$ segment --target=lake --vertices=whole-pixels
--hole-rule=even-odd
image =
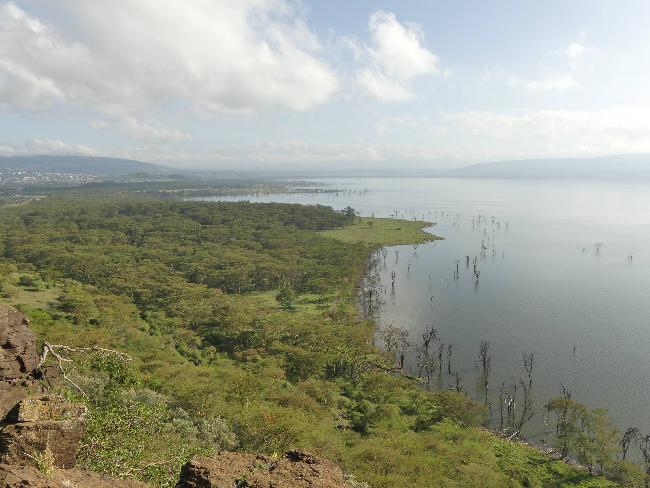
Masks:
[[[489,341],[492,366],[488,394],[494,420],[499,418],[499,388],[527,377],[523,371],[522,354],[535,353],[532,393],[535,415],[523,432],[531,440],[543,439],[544,405],[547,399],[560,394],[564,385],[575,399],[591,407],[605,407],[621,431],[633,424],[650,433],[650,280],[650,182],[599,182],[420,178],[368,179],[358,178],[313,180],[327,188],[342,190],[336,193],[290,194],[221,198],[217,199],[286,202],[329,205],[339,210],[349,205],[365,216],[415,218],[436,223],[430,231],[445,239],[421,246],[396,246],[379,259],[381,283],[386,292],[376,317],[381,327],[390,324],[408,329],[411,342],[416,343],[427,326],[437,329],[440,342],[453,345],[452,371],[460,376],[464,391],[478,399],[483,399],[482,388],[477,388],[479,347],[482,341]],[[417,369],[416,351],[411,348],[406,363],[411,373]],[[443,375],[439,387],[455,386],[455,376]],[[474,257],[480,274],[478,281],[474,272]],[[395,272],[394,293],[390,283]]]

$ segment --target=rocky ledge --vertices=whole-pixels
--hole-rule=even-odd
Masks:
[[[337,465],[302,451],[289,451],[281,458],[277,459],[266,456],[234,452],[223,452],[215,456],[201,457],[194,458],[183,467],[179,481],[175,488],[304,488],[349,488],[343,472]]]

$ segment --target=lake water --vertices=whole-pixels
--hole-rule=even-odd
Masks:
[[[411,342],[417,342],[426,326],[435,326],[442,344],[453,344],[452,370],[460,376],[466,392],[479,399],[477,360],[481,341],[489,341],[492,365],[489,396],[494,418],[499,418],[499,387],[524,377],[522,353],[535,353],[532,394],[536,413],[524,432],[529,439],[542,439],[545,400],[560,393],[563,384],[576,399],[589,406],[606,408],[621,431],[632,424],[650,433],[650,226],[650,183],[407,178],[403,179],[337,179],[315,180],[327,187],[341,189],[339,193],[289,194],[244,197],[251,201],[264,201],[325,204],[340,209],[350,205],[365,216],[415,218],[436,222],[431,231],[445,240],[418,246],[396,246],[381,259],[380,278],[386,292],[378,314],[379,325],[391,324],[408,329]],[[413,372],[416,368],[415,349],[410,350],[406,366]],[[444,374],[441,380],[443,388],[455,384],[455,378]],[[480,277],[477,283],[472,262],[476,256]],[[394,292],[391,285],[391,272],[396,274]],[[241,200],[240,196],[219,200]]]

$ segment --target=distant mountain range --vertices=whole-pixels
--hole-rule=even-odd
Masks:
[[[33,155],[35,156],[16,156],[0,157],[0,172],[7,171],[23,171],[99,175],[122,175],[135,173],[164,174],[169,174],[177,171],[165,166],[133,160],[104,157],[74,156]]]
[[[633,155],[620,155],[592,158],[537,159],[506,161],[476,164],[447,172],[447,176],[477,178],[514,178],[551,179],[597,179],[601,180],[616,179],[650,179],[650,154],[637,154]]]
[[[229,171],[185,170],[133,160],[105,157],[75,156],[53,156],[45,155],[0,157],[0,172],[25,170],[23,171],[115,176],[137,173],[147,173],[151,175],[170,175],[177,174],[208,175],[212,177],[232,177],[235,173],[250,176],[271,178],[320,177],[370,176],[381,177],[413,177],[418,176],[433,177],[488,178],[521,179],[574,179],[623,180],[650,179],[650,154],[637,154],[633,155],[620,155],[592,158],[567,158],[512,160],[477,164],[449,170],[381,170],[370,173],[366,171],[282,171],[245,171],[235,172]]]

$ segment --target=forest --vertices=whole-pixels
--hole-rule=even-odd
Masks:
[[[308,448],[339,464],[349,476],[351,487],[575,486],[579,487],[646,486],[648,470],[621,460],[617,436],[601,411],[589,411],[567,396],[550,400],[547,409],[557,417],[556,445],[563,456],[581,461],[583,468],[516,441],[503,438],[483,428],[487,413],[483,405],[454,390],[429,391],[418,382],[401,374],[393,350],[382,353],[375,346],[375,324],[358,313],[358,288],[370,255],[391,239],[385,222],[376,224],[388,233],[381,239],[350,239],[340,230],[361,226],[352,208],[339,213],[328,207],[276,204],[186,202],[141,195],[107,194],[96,196],[63,194],[3,208],[0,217],[0,293],[3,300],[18,306],[29,315],[40,340],[80,348],[95,346],[119,351],[122,355],[69,353],[67,396],[87,404],[90,414],[88,430],[79,454],[84,467],[119,477],[140,479],[161,487],[173,486],[181,465],[194,454],[228,449],[277,455],[291,448]],[[374,225],[362,222],[371,233]]]

